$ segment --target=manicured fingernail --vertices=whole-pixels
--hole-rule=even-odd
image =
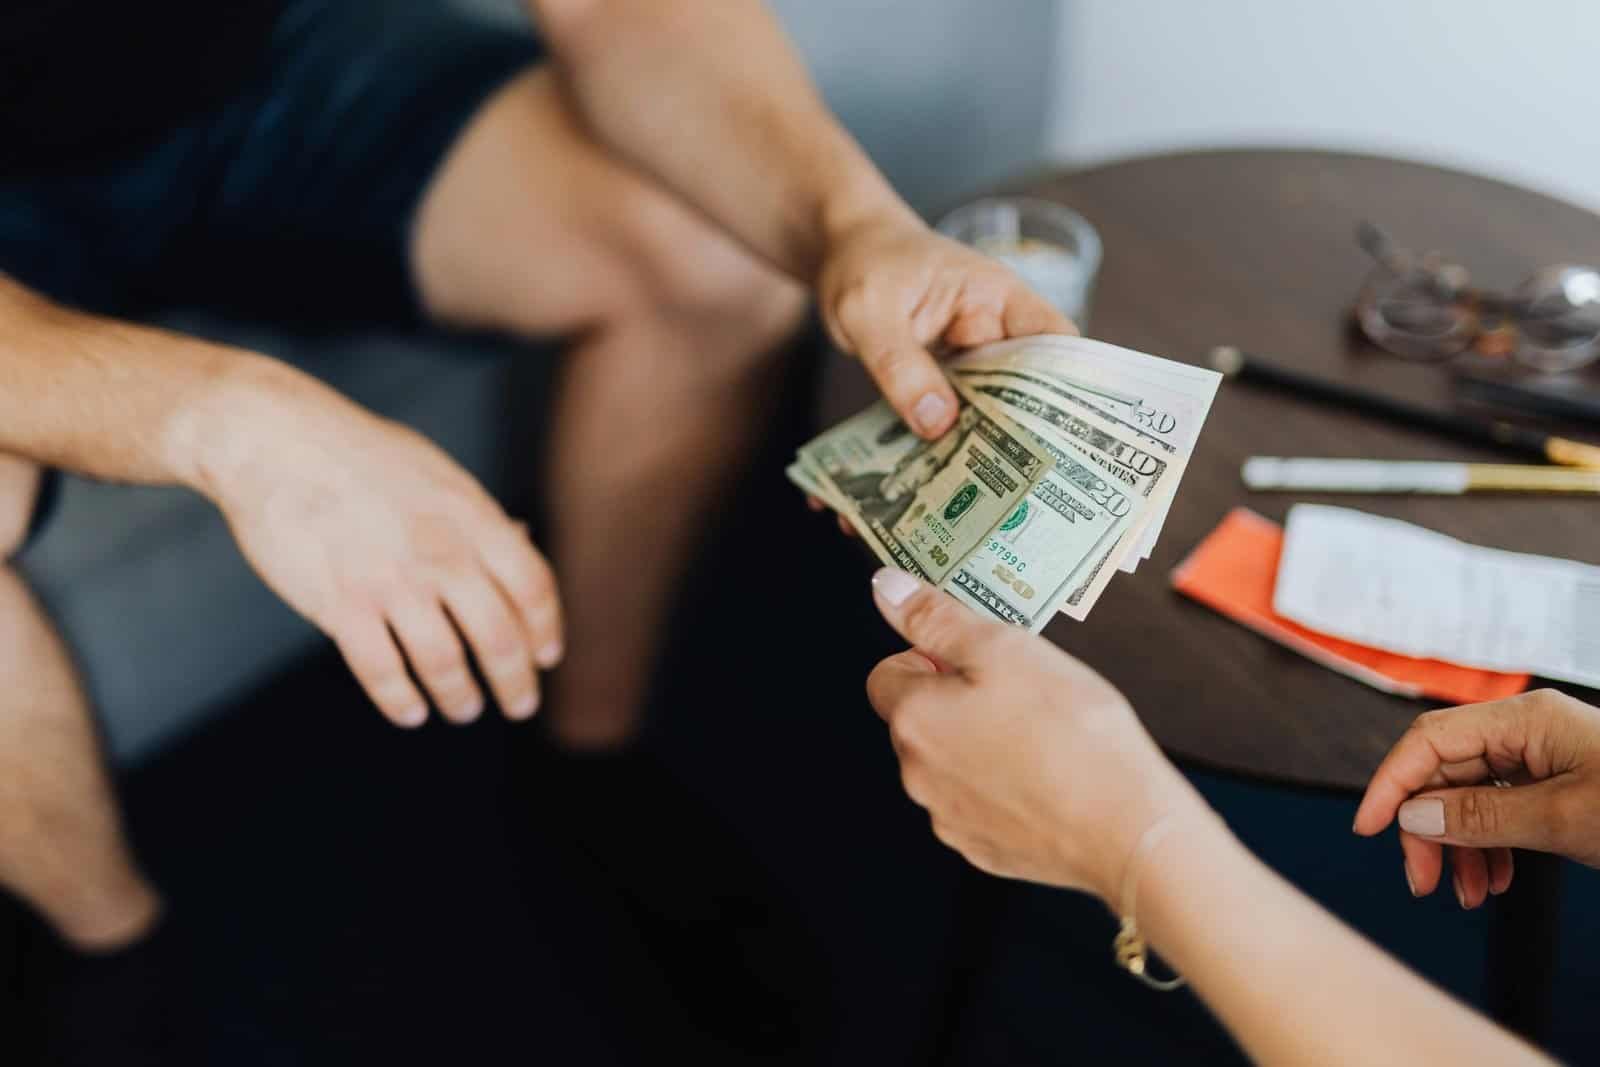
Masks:
[[[937,393],[928,393],[918,400],[913,409],[913,416],[919,428],[925,432],[932,432],[942,425],[949,411],[950,405],[945,397]]]
[[[531,717],[536,711],[539,705],[539,695],[535,692],[530,692],[516,702],[509,710],[512,717],[518,719],[526,719]]]
[[[1453,885],[1459,904],[1463,909],[1467,909],[1468,907],[1459,875],[1453,875]]]
[[[1422,837],[1442,837],[1445,833],[1444,801],[1437,798],[1420,798],[1405,802],[1399,809],[1399,825],[1402,830]]]
[[[397,713],[397,720],[403,726],[410,728],[421,726],[426,720],[428,713],[428,706],[424,703],[420,703],[408,707]]]
[[[1419,896],[1411,873],[1408,865],[1403,864],[1403,868],[1407,885],[1410,892],[1414,898]]]
[[[552,641],[541,648],[536,654],[536,660],[541,668],[548,669],[555,667],[561,661],[564,649],[561,641]]]
[[[910,575],[902,571],[887,567],[879,570],[872,579],[873,588],[890,606],[899,606],[918,590],[919,582]]]

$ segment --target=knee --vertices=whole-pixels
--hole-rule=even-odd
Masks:
[[[802,286],[754,256],[730,236],[680,211],[675,204],[666,210],[652,211],[653,196],[632,221],[636,239],[633,269],[638,288],[637,301],[647,313],[661,314],[696,337],[704,354],[742,366],[768,359],[798,330],[807,312],[808,298]]]

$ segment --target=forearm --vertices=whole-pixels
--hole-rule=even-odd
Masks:
[[[1342,924],[1271,871],[1219,825],[1167,834],[1142,860],[1137,920],[1151,943],[1191,984],[1256,1062],[1270,1064],[1413,1062],[1509,1064],[1546,1062],[1537,1052],[1419,978]]]
[[[833,236],[874,218],[915,219],[848,133],[834,120],[776,20],[758,0],[670,3],[659,0],[530,0],[578,109],[595,133],[613,149],[659,179],[778,267],[807,283],[813,281],[825,249]]]
[[[255,390],[293,390],[302,375],[266,357],[169,332],[81,313],[49,302],[0,274],[0,451],[104,480],[148,484],[180,484],[202,489],[217,457],[245,447],[231,431],[225,407],[232,396]]]

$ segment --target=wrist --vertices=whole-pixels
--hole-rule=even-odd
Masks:
[[[1203,803],[1179,812],[1162,824],[1153,824],[1128,855],[1113,897],[1107,903],[1119,917],[1136,916],[1141,926],[1152,933],[1158,929],[1159,902],[1184,893],[1197,879],[1218,877],[1233,864],[1235,852],[1249,856],[1220,815]]]
[[[821,237],[813,268],[813,276],[838,251],[862,233],[889,228],[926,229],[925,223],[870,164],[866,164],[867,173],[837,184],[822,202],[816,231]]]
[[[217,359],[175,409],[163,436],[163,455],[173,480],[218,503],[243,473],[272,453],[292,416],[323,388],[318,382],[279,361],[253,353],[220,350],[224,358]]]
[[[1168,782],[1148,782],[1140,797],[1125,806],[1114,823],[1101,866],[1090,888],[1111,911],[1121,914],[1124,907],[1124,895],[1132,881],[1155,877],[1149,869],[1151,846],[1160,844],[1155,839],[1158,834],[1227,831],[1220,818],[1186,780],[1173,771]]]

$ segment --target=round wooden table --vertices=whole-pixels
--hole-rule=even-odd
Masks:
[[[1600,260],[1600,216],[1504,184],[1431,167],[1367,157],[1307,152],[1215,152],[1127,162],[1030,183],[1026,191],[1070,204],[1100,229],[1106,252],[1088,331],[1099,339],[1178,360],[1203,363],[1212,345],[1233,345],[1297,369],[1441,408],[1452,406],[1451,378],[1440,367],[1411,364],[1379,352],[1348,328],[1350,304],[1371,264],[1353,240],[1357,221],[1373,219],[1409,248],[1441,250],[1469,268],[1480,283],[1509,289],[1542,265]],[[1422,705],[1372,690],[1282,648],[1169,590],[1172,567],[1235,506],[1245,505],[1279,522],[1296,501],[1321,500],[1411,521],[1473,543],[1600,563],[1600,502],[1592,498],[1366,496],[1251,493],[1240,483],[1240,464],[1251,454],[1505,461],[1521,460],[1245,384],[1223,383],[1154,555],[1133,576],[1118,575],[1085,625],[1060,619],[1047,634],[1122,686],[1159,741],[1173,754],[1198,764],[1304,785],[1358,790]]]
[[[1371,265],[1352,237],[1358,220],[1375,220],[1406,248],[1439,250],[1469,269],[1478,283],[1506,290],[1546,264],[1600,262],[1600,215],[1505,184],[1442,169],[1380,158],[1316,152],[1247,151],[1188,154],[1131,161],[1021,184],[1015,190],[1059,200],[1086,215],[1102,233],[1106,256],[1089,322],[1092,337],[1188,362],[1203,362],[1212,345],[1229,344],[1297,369],[1441,408],[1455,405],[1450,376],[1439,367],[1410,364],[1381,353],[1348,327],[1350,303]],[[1411,521],[1473,543],[1600,563],[1600,502],[1593,498],[1329,496],[1250,493],[1241,484],[1239,466],[1250,454],[1506,461],[1504,455],[1242,384],[1223,384],[1156,551],[1134,576],[1118,576],[1085,625],[1060,620],[1047,631],[1052,640],[1093,664],[1126,692],[1159,742],[1179,759],[1261,779],[1356,792],[1420,709],[1419,703],[1382,694],[1279,647],[1169,590],[1170,569],[1234,506],[1244,505],[1281,522],[1293,501],[1319,499]],[[1547,1027],[1560,897],[1560,862],[1523,852],[1514,889],[1493,903],[1488,982],[1490,1008],[1502,1021],[1536,1039]],[[1563,687],[1594,703],[1595,692]]]
[[[1349,307],[1371,263],[1353,239],[1358,220],[1377,221],[1407,248],[1440,250],[1469,268],[1478,283],[1508,289],[1545,264],[1600,261],[1600,216],[1499,182],[1426,166],[1366,156],[1296,151],[1220,151],[1147,158],[1020,181],[1000,190],[1061,200],[1088,217],[1103,237],[1105,256],[1090,315],[1089,336],[1172,359],[1203,364],[1213,345],[1232,345],[1292,367],[1442,408],[1453,404],[1449,374],[1382,354],[1356,337],[1348,326]],[[1250,454],[1507,461],[1499,454],[1243,384],[1223,383],[1154,555],[1132,575],[1117,575],[1086,623],[1057,619],[1046,635],[1100,670],[1126,693],[1160,743],[1179,760],[1259,779],[1324,789],[1359,792],[1386,751],[1425,705],[1371,690],[1276,645],[1170,590],[1170,570],[1234,506],[1245,505],[1281,523],[1292,502],[1318,499],[1405,519],[1474,543],[1600,563],[1600,502],[1591,498],[1331,496],[1250,493],[1241,484],[1240,465]],[[1525,1032],[1537,1033],[1549,998],[1559,866],[1541,858],[1520,855],[1517,885],[1498,900],[1491,989],[1497,1015]],[[871,391],[856,382],[830,391],[829,415],[843,416],[866,401]]]

